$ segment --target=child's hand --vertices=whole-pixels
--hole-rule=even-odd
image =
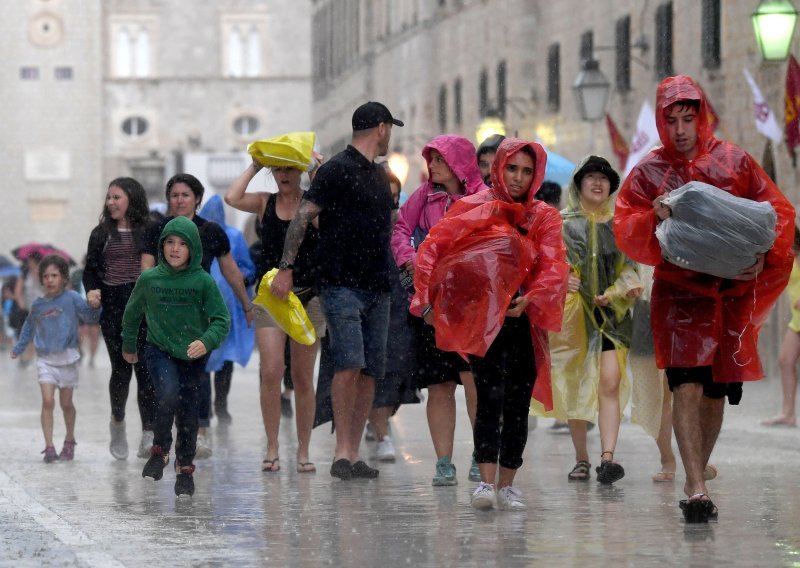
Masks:
[[[101,303],[101,293],[99,289],[91,290],[91,291],[87,292],[87,302],[89,306],[95,309],[100,307]]]
[[[10,354],[11,358],[11,359],[15,359],[19,356],[13,351],[12,350]]]
[[[198,339],[190,343],[187,350],[187,356],[191,359],[195,359],[204,356],[208,352],[206,347],[202,341]]]
[[[130,364],[134,364],[138,362],[138,354],[136,353],[129,353],[123,352],[122,354],[125,361]]]

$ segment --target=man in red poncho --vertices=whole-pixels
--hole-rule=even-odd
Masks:
[[[715,139],[708,123],[707,101],[700,87],[688,75],[666,78],[657,88],[656,123],[664,146],[649,153],[632,171],[621,188],[616,207],[614,228],[618,246],[628,256],[641,263],[656,266],[651,299],[651,314],[657,366],[665,369],[673,399],[674,430],[686,474],[685,492],[689,498],[680,503],[686,522],[706,522],[717,515],[717,509],[709,498],[703,474],[721,427],[726,395],[731,404],[738,404],[742,395],[742,382],[762,379],[763,373],[757,350],[758,333],[771,307],[787,283],[791,269],[794,210],[789,202],[752,157],[735,145]],[[684,269],[666,262],[662,257],[655,231],[657,224],[670,216],[671,212],[662,202],[668,193],[690,181],[700,181],[713,185],[738,197],[770,203],[777,213],[776,240],[771,250],[737,277],[730,280]]]

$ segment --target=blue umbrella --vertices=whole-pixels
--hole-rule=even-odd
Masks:
[[[21,270],[19,266],[15,263],[11,261],[8,257],[4,255],[0,255],[0,278],[15,277],[21,275]]]
[[[544,180],[556,182],[563,187],[569,184],[572,175],[577,165],[568,159],[547,149],[547,161]]]

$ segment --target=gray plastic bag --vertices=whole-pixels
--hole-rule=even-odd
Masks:
[[[692,181],[669,193],[663,203],[671,209],[672,215],[657,226],[656,233],[664,259],[683,268],[724,278],[732,278],[756,263],[758,254],[768,252],[775,240],[776,213],[770,203],[740,198],[711,185],[696,181]]]

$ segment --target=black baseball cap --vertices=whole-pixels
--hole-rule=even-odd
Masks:
[[[394,118],[388,108],[383,104],[378,102],[370,101],[359,106],[352,115],[352,127],[353,131],[363,130],[375,127],[382,123],[391,123],[400,127],[405,126],[403,122]]]

